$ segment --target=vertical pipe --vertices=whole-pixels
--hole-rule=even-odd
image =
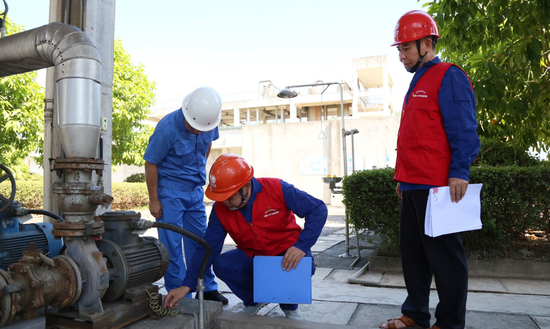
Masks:
[[[46,75],[44,120],[44,139],[43,162],[44,173],[43,178],[43,209],[54,213],[58,213],[57,204],[55,197],[52,192],[52,187],[54,175],[56,175],[51,169],[50,158],[54,158],[52,145],[53,145],[54,136],[53,121],[55,89],[54,70],[48,67]],[[51,219],[44,217],[44,221],[52,222]]]
[[[340,88],[340,95],[342,126],[342,137],[343,157],[344,173],[344,177],[348,176],[347,163],[347,152],[346,141],[345,118],[343,96],[343,87],[341,83],[335,82],[331,82],[329,83],[322,83],[314,84],[298,85],[288,86],[284,89],[289,89],[293,88],[315,86],[324,85],[328,87],[329,86],[334,84],[338,84]],[[349,254],[349,248],[350,250],[349,241],[349,227],[347,209],[345,209],[345,253],[339,256],[343,258],[353,258],[354,256]],[[296,97],[297,95],[296,93],[294,96],[290,96],[290,98]]]
[[[337,83],[340,87],[341,108],[342,124],[342,143],[343,147],[344,169],[344,177],[348,176],[347,163],[347,154],[346,141],[344,112],[343,93],[343,87],[341,83]],[[349,244],[349,230],[348,215],[346,207],[345,209],[345,253],[339,256],[343,258],[352,258],[353,256],[349,254],[350,245]]]
[[[355,172],[355,165],[354,148],[354,134],[356,134],[352,131],[351,137],[352,145],[352,174],[356,173]]]
[[[199,315],[198,328],[200,329],[204,329],[204,287],[205,289],[204,283],[204,279],[199,277],[198,282],[197,289],[198,289],[197,293],[199,297]]]
[[[65,5],[63,17],[63,22],[66,24],[71,24],[70,20],[71,14],[71,0],[67,0],[66,4]]]

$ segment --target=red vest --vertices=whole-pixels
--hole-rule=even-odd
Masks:
[[[448,185],[448,175],[452,153],[446,135],[439,106],[438,96],[444,74],[454,64],[446,63],[438,63],[427,70],[416,84],[409,97],[408,103],[404,101],[397,143],[397,155],[394,180],[407,183],[442,186]]]
[[[287,208],[283,195],[281,186],[280,179],[268,178],[259,178],[258,180],[262,186],[261,192],[257,193],[252,208],[252,222],[249,224],[239,210],[230,210],[220,202],[216,202],[215,211],[221,224],[235,242],[238,248],[244,252],[250,257],[257,255],[270,256],[280,255],[297,242],[300,233],[302,229],[297,223],[293,212]]]

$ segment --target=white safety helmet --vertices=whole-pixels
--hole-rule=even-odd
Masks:
[[[187,122],[195,129],[201,131],[209,131],[217,127],[221,119],[222,100],[218,92],[210,87],[199,87],[185,97],[182,103],[182,112]]]

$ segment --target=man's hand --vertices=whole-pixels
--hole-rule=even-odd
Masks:
[[[468,181],[462,179],[456,178],[449,178],[448,180],[449,188],[450,186],[451,201],[457,203],[463,198],[465,194],[468,187]]]
[[[156,199],[150,200],[149,209],[152,216],[158,219],[159,218],[162,216],[162,205],[159,199],[158,198]]]
[[[168,294],[165,299],[165,307],[168,308],[173,308],[173,307],[178,305],[177,301],[181,300],[182,299],[187,296],[191,290],[190,288],[185,286],[181,286],[181,287],[174,289],[170,290]]]
[[[396,192],[398,196],[401,200],[402,197],[402,194],[400,188],[400,183],[397,183],[396,188]]]
[[[291,269],[295,270],[297,266],[301,259],[305,256],[305,252],[296,247],[293,246],[288,249],[283,258],[282,265],[283,270],[287,271],[287,273]]]

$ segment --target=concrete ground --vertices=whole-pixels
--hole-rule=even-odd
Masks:
[[[313,328],[317,329],[342,328],[378,328],[381,322],[400,315],[400,306],[406,296],[402,274],[395,272],[373,272],[367,270],[368,256],[372,253],[374,246],[365,241],[361,242],[361,259],[339,257],[344,254],[357,255],[357,248],[351,248],[346,252],[343,208],[331,207],[329,211],[329,218],[321,237],[313,249],[317,268],[316,273],[312,278],[313,304],[303,304],[299,307],[303,316],[303,321],[287,320],[277,304],[269,304],[253,316],[234,313],[241,305],[240,300],[219,280],[220,290],[229,300],[229,305],[221,307],[219,303],[205,301],[205,308],[208,314],[205,323],[205,328],[237,328],[241,329],[282,328]],[[504,328],[527,329],[550,329],[550,280],[534,280],[527,277],[520,279],[481,277],[470,277],[467,310],[466,329],[499,329]],[[173,317],[164,317],[156,320],[145,318],[130,325],[126,328],[138,329],[155,327],[172,328],[195,328],[197,314],[196,307],[196,300],[186,300],[182,309],[185,314],[180,314]],[[25,321],[16,321],[8,328],[44,328],[44,318],[39,317]],[[438,300],[436,291],[432,290],[430,301],[432,315]],[[234,248],[233,242],[228,238],[224,250]],[[161,288],[161,293],[166,294],[162,280],[155,283]],[[356,240],[353,235],[348,242],[351,247],[356,246]],[[148,230],[147,235],[155,236],[156,232]]]
[[[329,218],[321,236],[312,250],[317,266],[316,274],[312,278],[313,303],[300,305],[304,326],[297,326],[295,321],[287,320],[277,304],[270,304],[262,309],[256,316],[248,316],[231,313],[240,307],[240,300],[234,296],[223,282],[219,282],[221,291],[229,300],[229,305],[223,307],[224,313],[230,313],[223,328],[244,328],[244,324],[237,319],[244,317],[249,324],[255,324],[250,328],[259,328],[265,325],[269,328],[320,328],[319,324],[331,324],[333,328],[378,328],[381,323],[400,315],[400,306],[406,296],[404,281],[401,273],[393,272],[378,273],[365,270],[365,266],[375,246],[361,239],[361,259],[339,257],[346,254],[345,240],[344,209],[331,207],[329,211]],[[467,329],[496,329],[506,328],[529,329],[550,329],[550,281],[542,280],[493,278],[487,277],[470,277],[467,310]],[[349,242],[350,248],[347,253],[357,257],[356,240],[355,236],[351,236]],[[433,316],[438,299],[436,291],[432,290],[430,302]],[[232,242],[228,240],[224,249],[233,248]],[[377,286],[367,286],[360,283],[377,284]],[[353,284],[347,281],[360,282]],[[162,287],[162,279],[158,284]]]

